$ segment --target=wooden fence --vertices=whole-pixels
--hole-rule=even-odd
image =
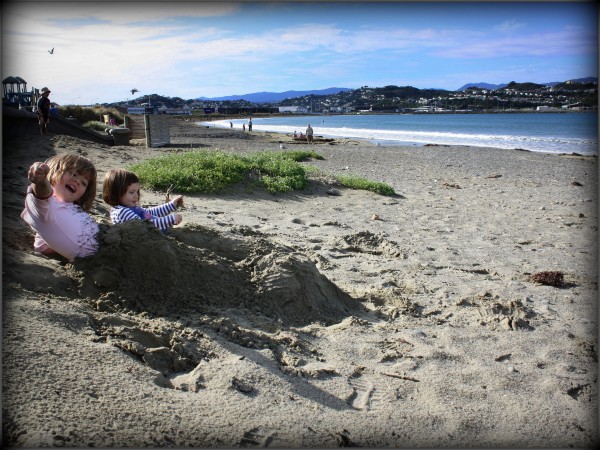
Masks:
[[[173,119],[167,115],[156,115],[152,114],[136,115],[125,115],[125,127],[130,129],[130,139],[146,139],[146,147],[158,147],[170,144],[170,128],[173,124]]]

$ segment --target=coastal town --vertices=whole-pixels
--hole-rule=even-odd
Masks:
[[[118,102],[79,106],[114,108],[127,112],[131,108],[141,108],[145,111],[160,114],[182,115],[293,114],[337,114],[430,113],[458,113],[541,112],[598,111],[598,93],[597,78],[589,77],[584,79],[570,80],[546,85],[527,82],[523,83],[511,82],[506,85],[494,88],[484,82],[479,85],[466,85],[458,91],[435,89],[420,89],[410,86],[361,87],[357,89],[348,89],[329,95],[310,94],[277,101],[251,101],[241,98],[234,100],[224,100],[199,98],[185,100],[178,97],[170,97],[157,94],[144,94],[134,99],[128,99]],[[9,77],[3,80],[3,106],[31,108],[39,95],[39,89],[27,88],[27,82],[19,77]],[[55,107],[68,106],[55,103]]]
[[[306,97],[286,100],[281,102],[294,113],[299,110],[303,113],[318,112],[333,113],[404,113],[483,112],[506,112],[526,110],[548,111],[585,110],[597,110],[598,105],[597,88],[597,79],[584,82],[567,81],[553,86],[547,86],[531,83],[510,83],[505,87],[494,89],[474,86],[458,91],[450,91],[391,86],[376,88],[364,86],[359,89],[319,98]]]
[[[418,113],[472,113],[527,112],[535,111],[546,112],[592,111],[598,110],[598,89],[596,77],[582,80],[571,80],[552,85],[512,82],[504,87],[496,89],[475,86],[457,91],[450,91],[434,89],[420,89],[409,86],[400,87],[396,86],[374,87],[364,86],[358,89],[342,91],[336,94],[322,95],[313,94],[286,99],[279,102],[252,102],[244,99],[234,100],[209,100],[205,99],[187,100],[152,95],[141,98],[160,109],[166,110],[170,108],[194,114],[219,114],[223,115],[246,114],[349,114]],[[118,106],[117,103],[103,106]]]

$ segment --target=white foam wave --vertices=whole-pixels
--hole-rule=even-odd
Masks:
[[[598,144],[597,140],[566,138],[555,136],[534,136],[502,135],[429,131],[395,130],[357,128],[343,127],[320,127],[314,131],[318,135],[326,137],[357,139],[372,141],[383,145],[420,144],[457,145],[511,149],[517,148],[526,150],[552,153],[573,152],[585,154],[597,154]],[[258,131],[291,134],[295,131],[304,133],[304,128],[285,125],[254,123],[253,130]],[[206,125],[230,128],[230,120],[221,120],[202,123]],[[247,120],[232,120],[235,129],[241,129],[243,124],[247,124]]]

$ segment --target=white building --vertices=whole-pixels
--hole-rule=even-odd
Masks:
[[[304,114],[308,113],[308,109],[304,107],[300,106],[279,106],[279,113],[303,114]]]

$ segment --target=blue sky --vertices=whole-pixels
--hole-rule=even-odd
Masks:
[[[511,81],[544,83],[598,75],[598,10],[594,2],[325,2],[206,2],[190,0],[165,2],[129,1],[112,2],[38,1],[4,2],[2,8],[2,77],[19,76],[28,82],[28,88],[48,86],[52,91],[51,99],[61,105],[124,101],[132,97],[130,89],[140,90],[133,97],[150,94],[184,98],[213,97],[266,91],[277,92],[335,87],[358,88],[365,85],[373,87],[392,85],[455,90],[470,82],[506,83]]]

